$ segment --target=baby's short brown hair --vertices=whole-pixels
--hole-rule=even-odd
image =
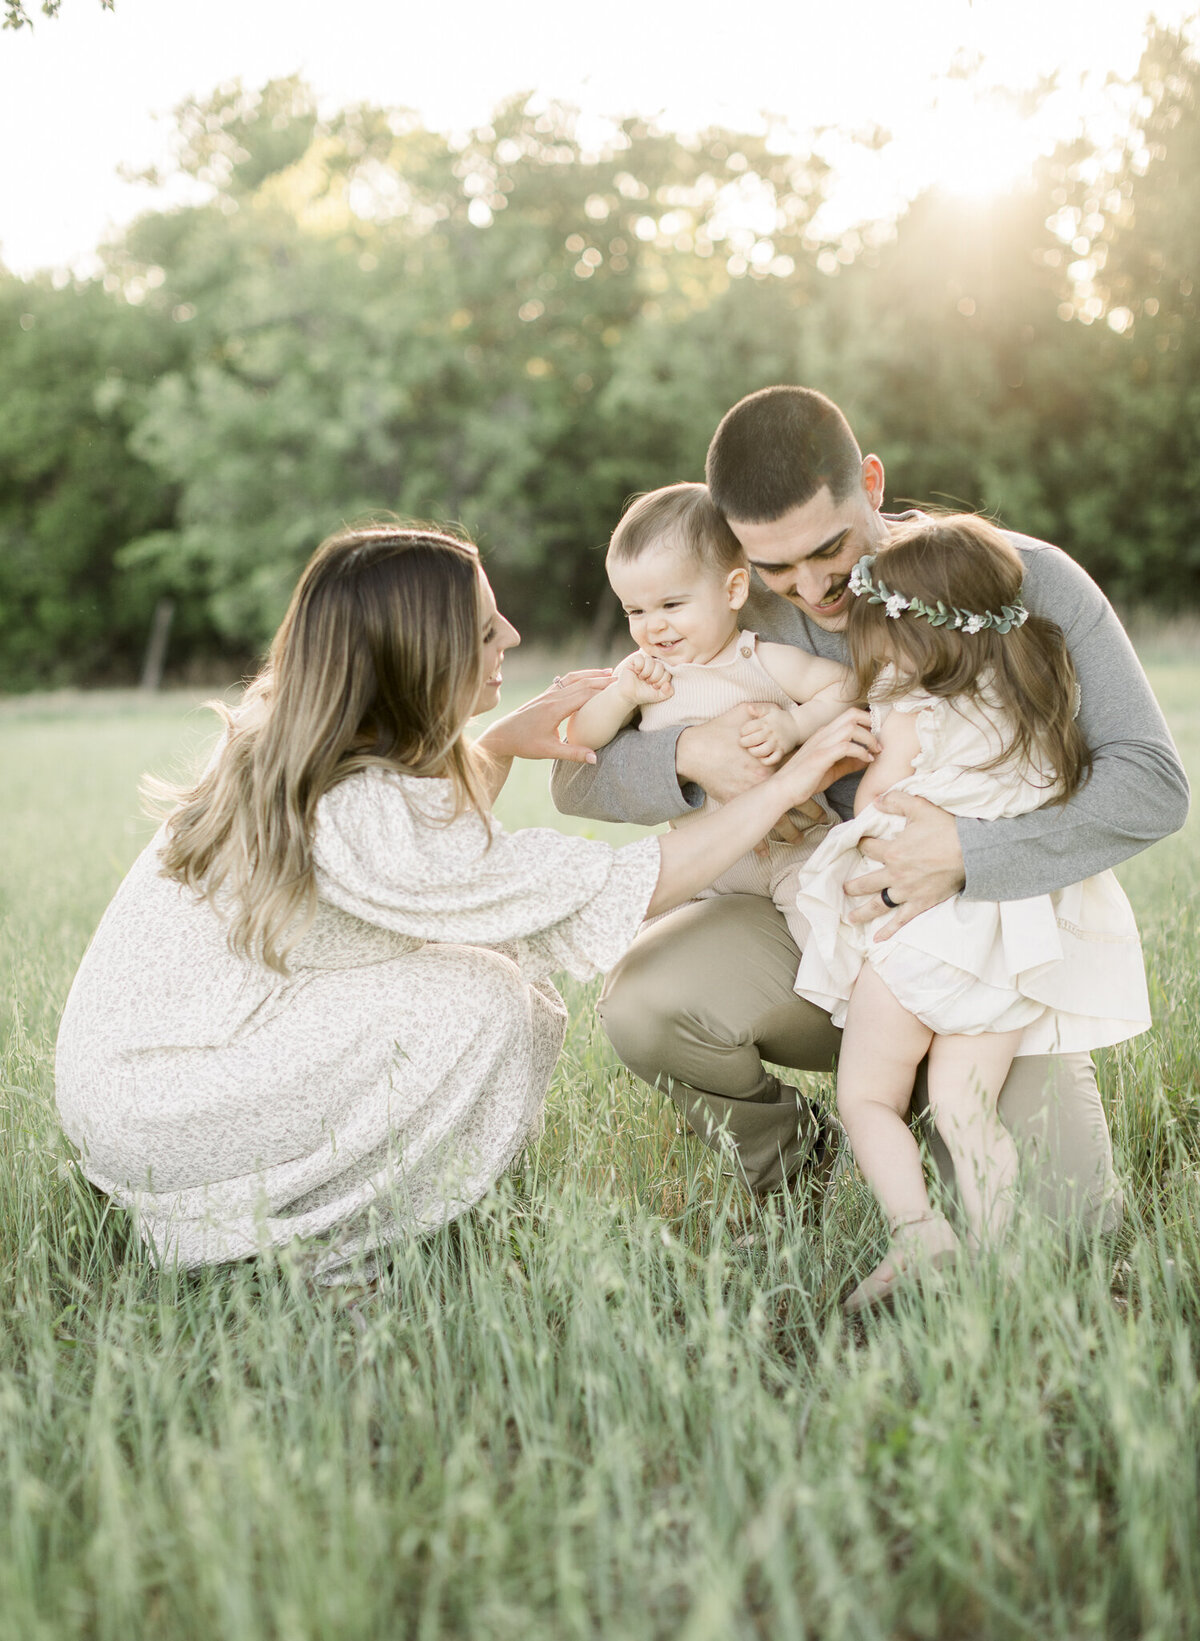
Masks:
[[[698,483],[679,483],[634,497],[610,538],[608,562],[632,562],[650,548],[666,543],[679,545],[696,562],[721,573],[746,566],[744,549],[713,502],[706,485]]]

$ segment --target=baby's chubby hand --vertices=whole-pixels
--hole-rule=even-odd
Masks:
[[[750,716],[740,733],[740,743],[746,750],[766,764],[771,765],[777,764],[794,750],[798,744],[796,725],[788,712],[780,707],[765,703],[755,703],[748,708]]]
[[[662,661],[639,650],[622,661],[616,670],[614,682],[632,705],[643,706],[669,699],[674,693],[669,671]]]

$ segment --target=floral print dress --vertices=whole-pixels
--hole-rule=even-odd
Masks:
[[[219,913],[160,872],[161,832],[136,862],[107,911],[79,969],[64,1012],[58,1041],[57,1094],[61,1118],[93,1182],[135,1213],[143,1238],[157,1260],[191,1267],[245,1257],[298,1238],[325,1238],[329,1266],[408,1234],[441,1226],[477,1201],[536,1131],[565,1028],[566,1011],[548,976],[559,970],[584,979],[613,965],[636,934],[659,875],[659,844],[651,837],[622,848],[537,828],[509,833],[470,812],[453,817],[450,783],[373,770],[353,775],[322,798],[313,839],[319,904],[313,924],[291,953],[286,977],[231,952]]]

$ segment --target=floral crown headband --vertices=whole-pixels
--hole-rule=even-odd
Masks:
[[[1003,605],[998,613],[987,611],[981,614],[946,606],[941,599],[932,606],[915,597],[909,598],[888,588],[882,580],[872,577],[872,569],[876,562],[876,555],[864,555],[856,564],[850,576],[849,587],[854,597],[867,596],[870,603],[885,605],[887,617],[897,619],[906,612],[926,619],[935,627],[947,625],[970,635],[989,628],[1003,635],[1025,623],[1029,613],[1019,599],[1012,605]]]

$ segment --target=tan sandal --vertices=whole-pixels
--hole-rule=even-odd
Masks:
[[[958,1239],[946,1216],[930,1211],[891,1223],[891,1242],[883,1260],[847,1296],[841,1309],[848,1316],[891,1304],[897,1291],[905,1286],[918,1287],[931,1275],[954,1264],[959,1254]]]

